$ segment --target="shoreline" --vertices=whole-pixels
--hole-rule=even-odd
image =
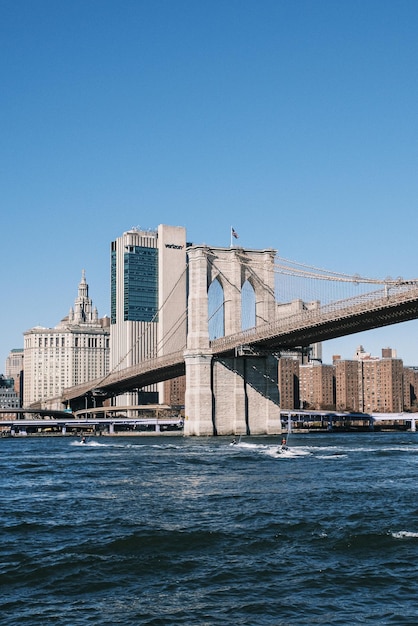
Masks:
[[[58,438],[79,439],[83,437],[91,439],[97,439],[115,437],[185,437],[183,431],[137,432],[127,431],[110,433],[105,432],[99,433],[81,433],[75,434],[54,432],[38,433],[18,433],[14,434],[6,433],[0,435],[0,439],[15,439],[40,438]],[[363,429],[345,429],[335,428],[331,430],[325,429],[303,429],[291,430],[289,433],[285,428],[281,433],[271,434],[260,434],[254,435],[250,434],[208,435],[202,437],[194,435],[187,437],[191,439],[208,438],[228,438],[240,436],[244,438],[268,438],[295,435],[315,434],[317,435],[322,434],[327,435],[340,433],[355,434],[387,432],[385,433],[396,433],[415,432],[410,429],[400,428],[395,427],[391,428],[387,428]]]

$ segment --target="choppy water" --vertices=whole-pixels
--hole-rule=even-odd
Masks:
[[[290,454],[277,455],[278,438],[246,439],[234,447],[223,438],[94,438],[85,446],[70,438],[28,438],[0,440],[1,532],[0,593],[0,621],[2,625],[58,626],[111,625],[285,625],[418,624],[417,574],[418,552],[418,433],[361,433],[349,434],[290,435]]]

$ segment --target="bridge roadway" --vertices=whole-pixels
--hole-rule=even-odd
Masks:
[[[259,351],[278,352],[308,346],[313,343],[324,341],[376,328],[412,320],[418,318],[418,284],[414,281],[400,281],[380,290],[345,300],[338,301],[312,310],[305,310],[291,316],[228,336],[217,339],[210,342],[210,353],[217,356],[230,356],[239,355],[243,346],[255,355]],[[110,374],[104,379],[100,379],[65,390],[62,395],[62,402],[74,402],[89,394],[95,394],[95,390],[108,397],[159,382],[185,374],[184,349],[166,356],[149,359],[138,365]]]

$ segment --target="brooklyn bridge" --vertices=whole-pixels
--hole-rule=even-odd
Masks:
[[[65,390],[61,399],[63,405],[74,410],[89,406],[99,406],[107,399],[182,375],[186,375],[186,389],[184,434],[189,435],[236,434],[242,433],[271,434],[280,432],[280,405],[277,380],[277,360],[290,352],[305,352],[314,344],[354,333],[411,320],[418,318],[418,279],[390,278],[382,279],[353,276],[300,264],[280,258],[274,249],[255,250],[237,247],[221,248],[204,245],[191,245],[187,251],[187,299],[178,319],[173,319],[166,337],[159,341],[157,349],[137,365],[112,371],[104,378]]]

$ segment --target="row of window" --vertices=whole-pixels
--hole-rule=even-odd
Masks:
[[[75,336],[74,339],[74,347],[82,347],[95,348],[102,347],[109,348],[109,338],[107,337],[99,336],[87,337],[83,335],[79,337]],[[46,347],[44,348],[52,347],[59,348],[72,347],[65,344],[65,337],[39,337],[37,343],[39,348]]]

